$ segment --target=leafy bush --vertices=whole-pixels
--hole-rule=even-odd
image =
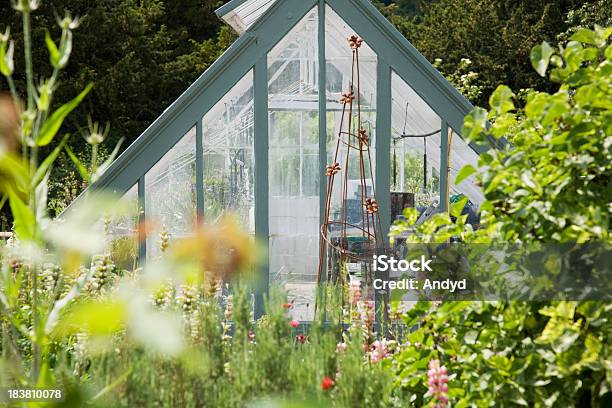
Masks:
[[[487,198],[482,209],[483,229],[473,232],[460,214],[462,208],[451,208],[458,221],[451,223],[448,214],[438,214],[430,221],[415,228],[414,242],[447,242],[452,235],[468,242],[602,242],[610,243],[609,221],[612,198],[612,92],[612,46],[607,44],[612,28],[596,27],[594,31],[583,29],[576,32],[569,43],[555,51],[547,42],[535,47],[530,56],[534,67],[542,77],[551,63],[550,79],[561,84],[557,93],[531,92],[524,110],[516,112],[511,89],[499,86],[490,99],[491,111],[477,108],[465,119],[463,134],[473,142],[501,146],[480,156],[477,178]],[[425,374],[429,361],[441,361],[449,375],[446,396],[456,406],[609,406],[612,401],[612,369],[609,345],[612,339],[612,307],[609,303],[592,301],[512,302],[420,302],[402,317],[406,325],[417,328],[407,336],[408,342],[390,366],[397,372],[397,385],[416,397],[415,405],[423,405],[431,394],[431,369]],[[407,210],[407,221],[394,224],[392,234],[399,235],[416,221],[415,214]],[[456,183],[477,172],[476,168],[466,165],[457,177]]]

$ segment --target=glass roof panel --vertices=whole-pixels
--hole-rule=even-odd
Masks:
[[[317,36],[311,33],[317,33],[318,22],[317,15],[317,9],[313,8],[292,28],[291,32],[281,39],[268,54],[268,66],[269,106],[270,110],[318,111],[318,47]]]
[[[276,0],[247,0],[222,16],[223,20],[225,21],[240,34],[241,34],[247,30],[274,4]]]
[[[360,33],[350,26],[330,7],[326,5],[325,32],[325,41],[327,88],[327,111],[340,110],[341,106],[338,102],[341,92],[345,92],[349,89],[349,85],[352,63],[351,52],[347,40],[351,35]],[[375,110],[376,100],[376,76],[377,56],[373,49],[367,44],[367,38],[364,41],[359,49],[359,59],[361,98],[362,112]]]

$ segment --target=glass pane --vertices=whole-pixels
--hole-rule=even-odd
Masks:
[[[160,233],[165,230],[169,233],[171,238],[183,236],[190,232],[194,227],[196,218],[195,140],[196,132],[194,127],[180,139],[178,143],[163,156],[145,175],[146,211],[147,217],[155,227],[151,230],[147,239],[147,259],[154,259],[160,255]]]
[[[270,283],[283,286],[294,304],[292,311],[294,318],[301,320],[313,320],[315,283],[318,264],[319,218],[318,103],[318,59],[317,32],[317,11],[315,7],[268,53],[269,131],[269,183]]]
[[[123,212],[119,215],[111,215],[105,221],[105,235],[107,242],[107,250],[116,266],[121,269],[126,270],[132,270],[136,269],[138,256],[138,233],[137,229],[139,218],[138,189],[136,184],[125,193],[120,200]]]
[[[401,215],[402,209],[408,206],[424,207],[430,205],[434,201],[439,201],[440,181],[440,155],[441,139],[440,135],[441,119],[412,88],[393,71],[391,82],[392,90],[391,149],[390,155],[391,173],[391,194],[392,220]]]
[[[478,206],[484,201],[484,197],[480,188],[475,183],[475,178],[473,174],[458,185],[455,184],[455,180],[462,167],[469,164],[477,168],[478,159],[478,155],[457,133],[453,133],[451,144],[450,171],[451,191],[451,202],[453,199],[453,195],[464,193],[474,205]]]
[[[210,223],[214,223],[224,216],[230,214],[238,218],[241,224],[247,228],[249,233],[254,234],[254,144],[253,111],[253,74],[251,70],[203,117],[203,155],[204,187],[204,221]]]

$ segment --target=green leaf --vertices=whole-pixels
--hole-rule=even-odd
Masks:
[[[37,226],[34,214],[32,212],[26,204],[13,192],[9,192],[9,201],[11,210],[14,220],[14,228],[20,240],[29,241],[34,240],[37,235]]]
[[[509,87],[505,85],[499,85],[491,95],[489,99],[489,103],[496,115],[501,115],[507,112],[514,110],[515,108],[513,101],[513,99],[515,96]]]
[[[468,164],[461,169],[457,176],[455,180],[455,184],[457,185],[473,174],[477,172],[477,169],[473,166],[469,164]]]
[[[45,159],[38,168],[32,180],[31,185],[33,187],[38,185],[48,172],[54,162],[64,146],[69,136],[67,134],[60,143]]]
[[[51,38],[49,31],[47,30],[45,34],[45,43],[49,52],[50,58],[50,63],[52,66],[57,68],[59,64],[60,58],[60,53],[57,47],[54,42]]]
[[[21,159],[11,154],[0,152],[0,191],[7,193],[11,191],[18,193],[23,197],[27,194],[29,185],[29,172],[27,166],[23,163]]]
[[[6,77],[8,77],[12,75],[14,68],[14,62],[13,58],[14,52],[14,42],[10,41],[8,44],[8,49],[6,48],[6,44],[0,44],[0,73]]]
[[[116,301],[107,300],[103,302],[90,301],[76,305],[61,319],[52,334],[56,338],[61,338],[74,333],[85,332],[91,335],[105,335],[113,333],[120,329],[124,326],[127,319],[127,309],[124,303]]]
[[[415,224],[417,220],[419,215],[417,209],[408,207],[403,210],[403,214],[406,219],[406,223],[411,226]]]
[[[486,129],[488,117],[487,112],[484,108],[477,107],[467,115],[466,115],[463,126],[461,134],[465,137],[468,142],[480,140],[483,133]]]
[[[581,28],[575,33],[570,37],[570,40],[577,41],[583,43],[594,45],[598,45],[596,33],[593,31],[585,28]]]
[[[81,162],[78,158],[66,144],[65,149],[69,157],[76,167],[83,180],[89,183],[90,179],[90,175],[87,169]]]
[[[516,126],[517,122],[515,115],[512,113],[506,113],[496,117],[490,129],[491,134],[497,138],[500,138],[510,133],[511,130]]]
[[[34,189],[34,193],[36,200],[36,214],[35,212],[36,221],[41,228],[44,229],[48,223],[49,220],[47,212],[48,192],[48,181],[50,173],[51,172],[47,172],[43,178]]]
[[[44,123],[41,128],[40,133],[37,138],[36,143],[37,146],[46,146],[51,142],[61,127],[64,120],[71,111],[75,109],[89,92],[93,86],[93,84],[89,84],[79,95],[56,110]]]
[[[582,44],[578,42],[574,41],[569,41],[563,50],[563,57],[565,61],[567,67],[565,71],[568,75],[569,74],[579,69],[584,59],[583,52],[584,54],[584,48]]]
[[[468,196],[464,196],[460,198],[460,200],[452,204],[450,210],[451,215],[457,218],[460,216],[464,208],[468,201]]]
[[[532,48],[530,55],[530,59],[533,67],[540,76],[544,77],[551,57],[553,54],[553,48],[545,41],[538,45]]]

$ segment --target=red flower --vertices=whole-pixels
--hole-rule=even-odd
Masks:
[[[321,387],[323,390],[327,390],[334,386],[335,383],[334,383],[333,379],[329,377],[325,377],[322,382],[321,385]]]
[[[300,343],[305,343],[307,340],[307,336],[306,336],[303,334],[300,334],[296,335],[296,341],[298,341]]]
[[[291,309],[293,306],[293,304],[291,303],[285,303],[281,306],[286,309]]]
[[[295,320],[293,320],[289,322],[289,325],[294,328],[300,327],[298,326],[300,325],[299,321]]]
[[[253,331],[249,331],[248,334],[248,338],[250,342],[253,342],[255,339],[255,333]]]

